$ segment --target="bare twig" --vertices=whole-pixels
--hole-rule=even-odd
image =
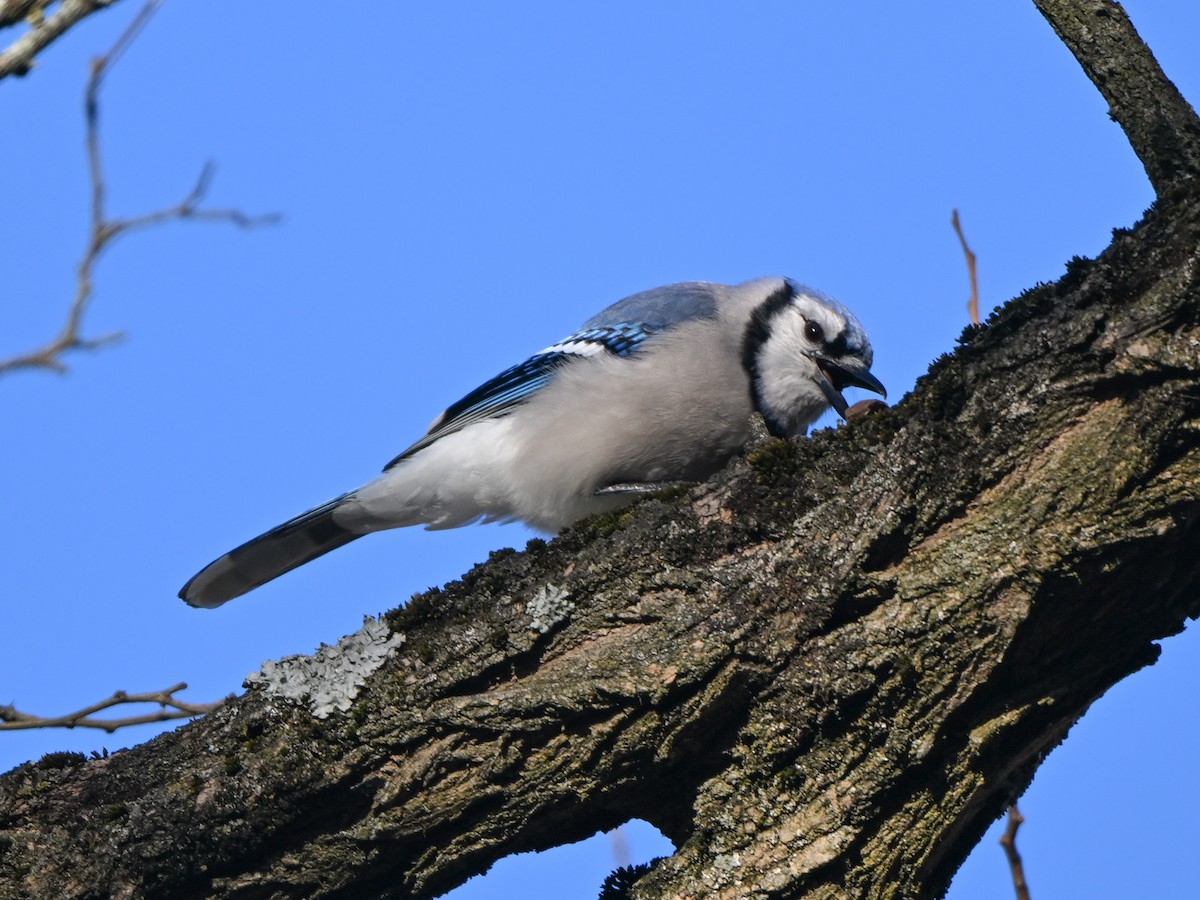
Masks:
[[[980,325],[978,301],[978,285],[977,280],[976,257],[968,245],[959,218],[958,212],[956,208],[952,212],[952,225],[960,241],[967,265],[970,290],[967,306],[971,324]]]
[[[1016,896],[1017,900],[1030,900],[1030,895],[1025,877],[1021,858],[1017,850],[1015,841],[1017,832],[1020,826],[1025,820],[1014,803],[1008,807],[1008,822],[1007,827],[999,842],[1003,849],[1009,863]]]
[[[127,726],[198,716],[212,711],[223,704],[225,700],[203,704],[191,704],[178,699],[174,695],[188,687],[182,682],[163,690],[136,694],[118,690],[111,697],[62,716],[44,717],[21,712],[10,705],[0,707],[0,731],[55,727],[84,727],[100,729],[110,733]],[[120,705],[145,703],[158,704],[160,708],[155,712],[119,719],[99,719],[92,717],[97,713]]]
[[[76,290],[63,327],[58,335],[41,348],[0,361],[0,376],[15,370],[39,368],[62,373],[67,368],[62,358],[68,351],[96,349],[121,339],[121,333],[113,333],[94,338],[83,338],[80,333],[82,320],[93,294],[93,272],[103,252],[120,237],[131,232],[178,220],[219,221],[247,228],[278,221],[278,215],[250,216],[237,209],[200,207],[215,171],[211,162],[205,165],[193,188],[178,204],[128,218],[108,219],[105,209],[106,189],[99,140],[99,91],[104,77],[145,26],[153,14],[162,4],[162,0],[149,0],[105,55],[93,60],[85,95],[86,143],[91,189],[90,230],[85,252],[78,266]]]
[[[0,80],[10,75],[24,76],[33,67],[36,55],[70,28],[89,15],[115,4],[116,0],[61,0],[56,10],[48,16],[44,15],[45,9],[52,4],[52,0],[0,0],[0,28],[8,28],[26,20],[31,27],[0,53]]]

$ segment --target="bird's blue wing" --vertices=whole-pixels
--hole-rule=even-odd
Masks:
[[[620,357],[628,357],[645,340],[656,332],[639,322],[618,322],[608,326],[586,327],[489,380],[446,409],[431,426],[427,434],[389,463],[385,470],[445,436],[482,420],[504,415],[545,386],[559,368],[573,359],[607,353]]]
[[[427,434],[386,465],[388,469],[447,435],[480,421],[505,415],[546,385],[560,367],[575,359],[606,353],[625,358],[631,355],[650,337],[682,322],[715,316],[715,299],[712,285],[705,283],[683,283],[659,288],[633,295],[615,303],[587,321],[580,330],[494,377],[446,409],[434,422]]]

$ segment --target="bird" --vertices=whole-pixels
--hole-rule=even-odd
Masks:
[[[214,608],[368,533],[418,524],[435,531],[480,522],[520,520],[538,531],[553,534],[588,514],[610,511],[675,483],[704,481],[747,445],[756,411],[776,438],[798,438],[830,406],[844,419],[848,406],[841,390],[852,385],[887,397],[883,384],[870,372],[874,352],[862,325],[848,308],[821,292],[777,275],[732,285],[704,282],[675,283],[625,297],[585,322],[579,330],[483,383],[436,417],[424,435],[388,463],[379,477],[281,524],[216,559],[188,581],[178,595],[193,607]]]

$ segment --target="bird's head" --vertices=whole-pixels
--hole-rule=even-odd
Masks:
[[[744,337],[743,361],[749,376],[755,407],[763,416],[771,433],[779,437],[800,436],[830,405],[844,418],[848,405],[840,391],[849,385],[863,388],[887,397],[883,386],[870,371],[873,355],[871,345],[860,323],[850,311],[835,300],[785,279],[753,312]]]

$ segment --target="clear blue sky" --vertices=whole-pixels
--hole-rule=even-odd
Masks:
[[[125,344],[73,360],[67,377],[35,372],[1,379],[0,700],[34,712],[65,712],[118,689],[149,690],[185,679],[196,702],[230,693],[265,659],[314,650],[419,591],[454,578],[495,548],[525,545],[518,526],[397,532],[360,541],[213,613],[186,608],[174,593],[202,563],[270,526],[371,476],[465,390],[565,334],[613,299],[660,283],[790,274],[839,297],[858,313],[876,345],[876,372],[898,400],[936,356],[951,349],[965,322],[965,267],[948,219],[957,206],[979,258],[985,309],[1059,273],[1070,256],[1098,254],[1115,226],[1130,226],[1152,199],[1148,183],[1103,102],[1030,3],[645,3],[373,4],[338,13],[279,0],[170,0],[110,77],[101,102],[112,213],[131,215],[180,200],[208,158],[219,164],[211,202],[285,215],[281,226],[246,233],[220,225],[181,224],[126,239],[101,262],[88,332],[127,331]],[[1029,821],[1020,839],[1035,897],[1196,896],[1200,643],[1194,632],[1165,642],[1163,661],[1103,697],[1044,766],[1022,804]],[[138,8],[129,0],[87,22],[46,53],[30,78],[1,82],[0,357],[34,346],[61,326],[88,220],[81,98],[88,57],[105,49]],[[506,861],[450,897],[591,898],[615,860],[610,838],[528,860]],[[1186,97],[1200,100],[1200,3],[1129,0],[1124,5]],[[112,734],[52,731],[0,735],[0,770],[51,750],[128,746],[152,730]],[[961,872],[949,895],[956,900],[1013,896],[994,829]],[[647,827],[625,833],[634,862],[665,851]]]

